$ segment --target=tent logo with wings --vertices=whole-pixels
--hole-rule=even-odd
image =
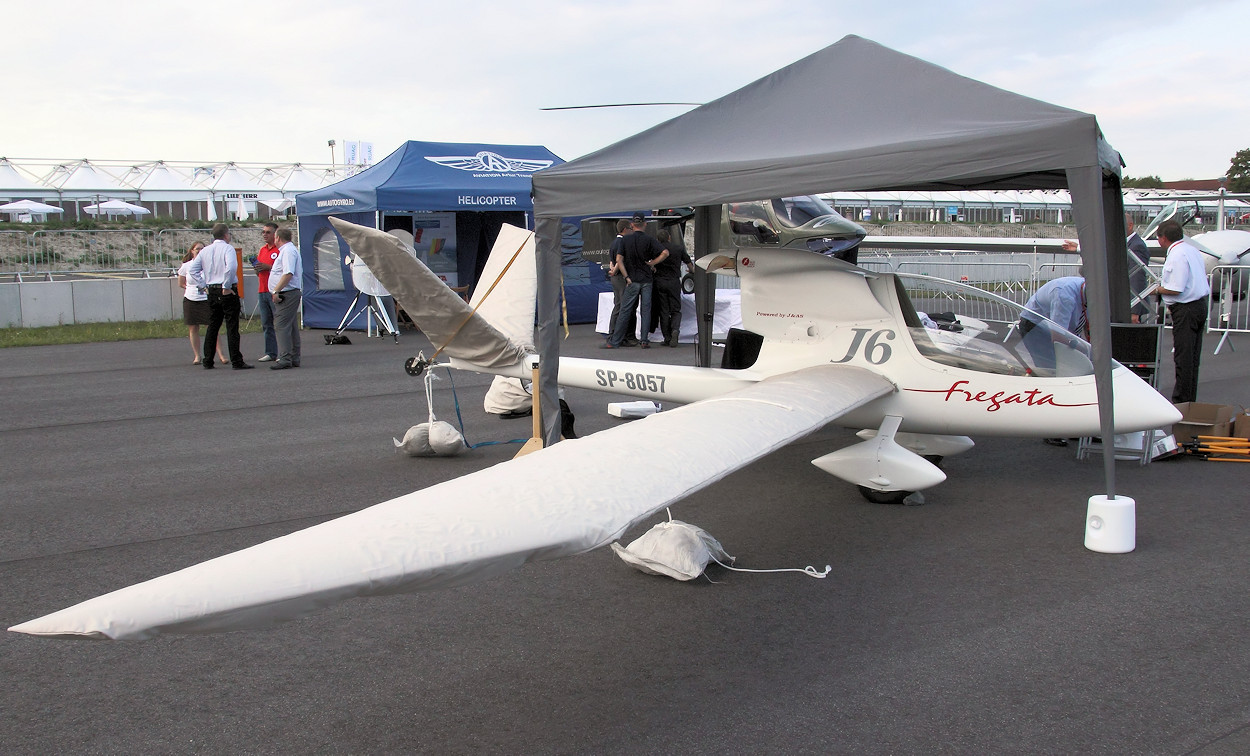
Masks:
[[[495,177],[507,174],[530,174],[548,167],[555,162],[550,160],[511,158],[489,151],[481,151],[472,156],[426,156],[425,159],[446,167],[472,172],[478,177]]]

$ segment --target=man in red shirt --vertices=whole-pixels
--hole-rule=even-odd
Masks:
[[[264,223],[262,234],[264,242],[257,255],[253,265],[258,277],[258,304],[265,344],[265,354],[257,360],[263,362],[276,360],[278,349],[274,324],[274,312],[272,296],[269,290],[268,281],[272,265],[280,250],[276,243],[276,233],[278,225],[272,222]]]

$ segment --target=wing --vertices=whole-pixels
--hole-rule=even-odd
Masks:
[[[8,629],[33,635],[76,638],[143,639],[166,633],[202,633],[261,627],[292,619],[347,598],[456,586],[492,576],[532,561],[578,554],[615,540],[633,523],[857,407],[896,389],[887,379],[862,368],[826,364],[767,379],[745,389],[655,415],[579,439],[565,441],[529,455],[373,506],[368,509],[105,595]],[[656,455],[643,479],[629,472],[638,466],[624,465],[585,475],[590,462],[653,447],[658,437],[688,452],[681,455]]]

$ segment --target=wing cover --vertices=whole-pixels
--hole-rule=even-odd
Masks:
[[[350,223],[331,217],[330,222],[347,242],[352,251],[363,259],[375,276],[417,323],[436,348],[442,347],[445,354],[479,365],[492,368],[514,365],[524,356],[524,350],[474,312],[468,304],[422,263],[407,253],[399,240],[385,232]]]
[[[96,598],[8,629],[37,636],[142,639],[165,633],[202,633],[261,627],[292,619],[347,598],[456,586],[498,574],[532,561],[578,554],[615,540],[633,523],[895,388],[888,380],[861,367],[822,365],[767,379],[749,387],[554,446],[427,489],[417,491],[349,515]],[[636,465],[615,466],[587,476],[588,462],[654,447],[660,438],[684,453],[649,455],[646,476],[636,476]]]

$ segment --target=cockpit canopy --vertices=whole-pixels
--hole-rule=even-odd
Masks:
[[[894,274],[895,286],[912,341],[923,356],[937,363],[987,373],[1049,377],[1085,376],[1094,373],[1089,343],[1041,315],[1005,298],[977,288],[947,280],[912,274]]]

